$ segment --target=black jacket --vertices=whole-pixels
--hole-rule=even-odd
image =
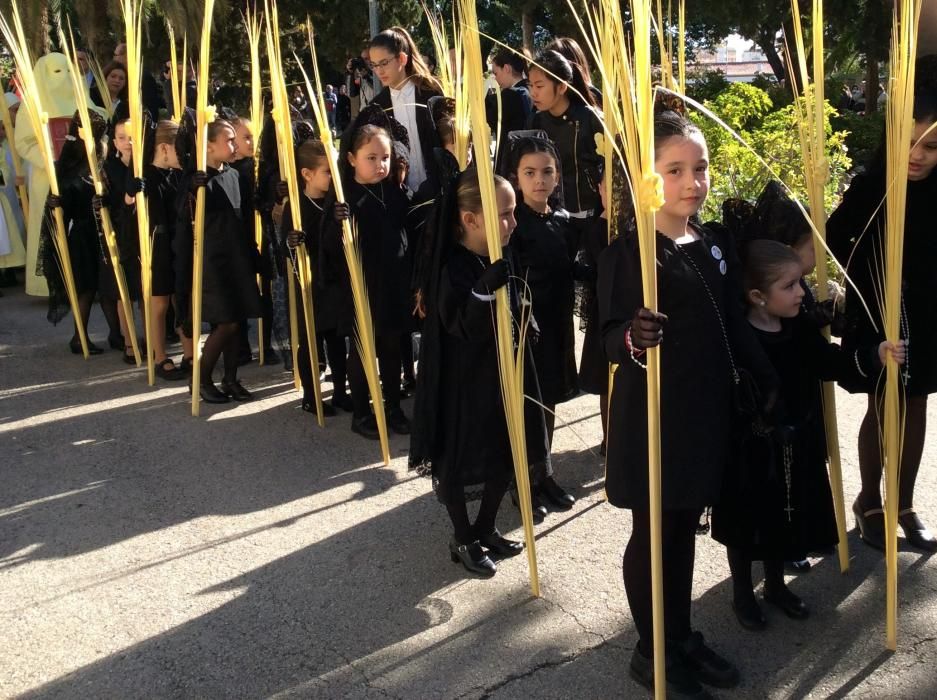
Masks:
[[[564,114],[557,117],[547,111],[535,112],[530,119],[528,128],[544,130],[554,144],[560,157],[563,179],[563,205],[571,213],[595,209],[600,203],[597,191],[603,159],[596,151],[595,134],[604,133],[598,111],[585,105],[572,104]]]
[[[418,147],[421,149],[425,169],[428,176],[434,168],[433,148],[441,146],[436,128],[427,105],[429,98],[442,94],[435,90],[422,88],[416,83],[415,88],[416,118],[420,144],[410,143],[411,150]],[[390,89],[386,87],[374,97],[373,103],[378,105],[393,117],[393,108]]]

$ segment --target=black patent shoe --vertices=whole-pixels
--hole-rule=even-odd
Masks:
[[[710,686],[721,688],[733,688],[739,684],[740,676],[738,669],[730,662],[718,654],[711,648],[706,645],[702,634],[697,631],[691,633],[689,637],[679,645],[685,663],[700,682]]]
[[[909,509],[899,512],[898,518],[898,522],[904,532],[905,538],[908,543],[916,548],[929,552],[933,552],[937,551],[937,540],[912,509]]]
[[[732,609],[736,616],[741,626],[745,629],[751,631],[762,631],[766,629],[767,625],[767,621],[758,603],[753,594],[739,598],[733,598],[732,605]]]
[[[213,404],[220,404],[229,402],[229,397],[215,386],[214,383],[209,380],[208,382],[203,382],[200,386],[199,392],[201,400]]]
[[[136,366],[136,358],[132,347],[125,347],[124,352],[122,356],[122,360],[125,364],[132,365]]]
[[[532,493],[532,515],[534,523],[538,524],[543,522],[548,514],[548,511],[544,505],[540,502],[539,497],[536,493]],[[518,495],[516,489],[511,489],[511,499],[512,503],[516,508],[520,509]]]
[[[560,487],[552,476],[545,478],[541,486],[540,494],[546,497],[553,505],[562,510],[568,510],[572,508],[576,500],[573,496]]]
[[[72,354],[78,355],[83,353],[80,340],[74,339],[69,342],[69,347]],[[102,354],[103,350],[89,341],[88,342],[88,351],[89,355],[97,355]]]
[[[367,439],[374,440],[378,440],[380,436],[375,417],[370,414],[360,418],[354,416],[351,423],[351,430],[356,433]]]
[[[304,398],[300,406],[304,412],[315,414],[317,413],[315,399]],[[336,409],[331,405],[329,403],[323,402],[323,417],[334,417],[337,413]]]
[[[411,431],[411,424],[401,408],[396,408],[388,411],[386,418],[388,426],[394,433],[401,435],[409,435]]]
[[[492,533],[485,535],[479,537],[478,542],[486,549],[494,553],[500,557],[513,557],[524,551],[524,545],[522,542],[514,541],[503,537],[496,528]]]
[[[670,700],[709,700],[714,697],[705,690],[698,679],[678,653],[668,651],[665,668],[666,678],[666,697]],[[652,658],[645,657],[636,646],[631,659],[629,670],[631,677],[648,690],[654,693],[654,663]]]
[[[495,564],[482,549],[478,541],[466,545],[460,544],[452,539],[449,544],[450,557],[453,563],[461,563],[467,571],[485,578],[492,578],[497,571]]]
[[[870,546],[881,551],[885,550],[885,538],[884,515],[882,508],[875,508],[863,511],[858,498],[852,506],[861,540]]]
[[[330,404],[335,408],[348,413],[353,412],[354,408],[354,405],[350,396],[347,393],[335,396],[334,394]]]
[[[220,387],[222,393],[238,402],[251,401],[253,398],[252,394],[243,387],[237,379],[230,381],[226,380],[222,380]]]
[[[784,585],[778,590],[771,590],[766,588],[764,594],[764,601],[780,609],[788,618],[801,620],[806,619],[809,615],[809,609],[805,603]]]

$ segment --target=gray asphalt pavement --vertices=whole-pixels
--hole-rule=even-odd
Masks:
[[[449,523],[427,480],[407,472],[405,438],[393,437],[391,466],[381,465],[377,445],[350,433],[348,414],[328,419],[324,430],[299,409],[299,397],[282,367],[243,367],[242,378],[258,399],[245,405],[204,406],[202,418],[191,418],[185,386],[163,382],[148,388],[143,370],[124,366],[117,351],[84,360],[68,351],[69,326],[46,324],[44,301],[8,292],[0,308],[0,696],[31,698],[638,698],[650,696],[627,676],[627,664],[636,640],[621,580],[621,559],[631,516],[604,503],[597,398],[583,397],[562,406],[555,450],[557,477],[580,499],[572,512],[552,514],[536,529],[543,597],[530,598],[526,557],[503,562],[493,581],[473,580],[448,559]],[[739,664],[744,678],[740,689],[717,692],[722,698],[937,698],[937,573],[935,562],[901,544],[899,650],[884,652],[884,557],[859,542],[850,517],[851,570],[841,576],[835,557],[815,559],[812,571],[789,580],[814,611],[801,623],[768,609],[769,631],[742,632],[730,609],[731,588],[723,548],[704,536],[698,539],[694,617],[709,642]],[[839,394],[847,505],[858,490],[855,437],[865,401]],[[915,503],[925,521],[937,526],[937,435],[930,432]],[[520,536],[518,513],[506,500],[499,519],[502,530]],[[96,310],[90,335],[103,346],[107,329]]]

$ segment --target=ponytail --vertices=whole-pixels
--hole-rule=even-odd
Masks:
[[[559,52],[552,50],[546,50],[540,54],[530,66],[528,72],[539,69],[544,73],[546,78],[555,84],[565,83],[573,89],[567,91],[567,96],[571,103],[592,107],[596,107],[595,101],[581,66],[572,63]]]
[[[409,77],[413,78],[416,85],[423,89],[442,93],[442,87],[430,70],[409,33],[402,27],[394,26],[379,33],[372,38],[369,45],[372,48],[382,48],[395,55],[403,53],[408,59],[404,70]]]

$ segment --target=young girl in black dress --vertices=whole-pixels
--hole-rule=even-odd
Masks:
[[[637,243],[633,232],[625,230],[600,256],[598,284],[599,313],[606,356],[616,364],[609,417],[606,490],[610,504],[632,510],[633,529],[622,560],[625,588],[639,637],[630,665],[631,675],[644,686],[653,688],[653,662],[647,436],[647,374],[642,354],[646,348],[661,345],[661,514],[665,634],[668,641],[667,680],[669,692],[694,697],[704,693],[700,683],[730,688],[739,682],[738,670],[706,645],[701,634],[691,628],[690,613],[697,523],[703,509],[717,500],[730,452],[733,386],[738,367],[752,365],[756,378],[770,385],[773,377],[744,317],[728,239],[720,230],[695,223],[709,188],[707,146],[700,130],[680,114],[666,110],[655,118],[655,169],[663,179],[664,203],[656,216],[659,313],[643,308],[642,275]]]
[[[543,402],[549,445],[553,441],[556,405],[578,396],[573,317],[577,238],[567,212],[556,204],[555,195],[561,177],[557,152],[550,142],[536,137],[523,137],[512,142],[509,164],[510,179],[521,197],[515,211],[517,226],[511,239],[511,247],[519,264],[518,276],[526,283],[533,306],[533,314],[540,332],[539,339],[532,349]],[[576,500],[549,476],[542,483],[533,485],[534,515],[541,521],[547,512],[537,496],[542,495],[561,510],[569,510]]]
[[[200,373],[200,396],[207,403],[225,403],[231,398],[237,401],[251,400],[252,396],[237,380],[238,356],[238,325],[244,319],[257,317],[261,308],[256,282],[256,250],[249,247],[241,213],[241,195],[237,172],[229,165],[235,154],[235,130],[226,120],[216,120],[208,126],[207,172],[194,171],[184,185],[191,196],[179,212],[175,250],[177,264],[176,281],[181,310],[191,326],[191,302],[193,219],[196,192],[201,187],[206,187],[206,206],[204,234],[202,320],[212,326],[202,351]],[[224,373],[220,390],[214,385],[212,373],[222,353],[224,357]],[[201,329],[190,328],[193,340],[197,342]]]
[[[355,337],[355,317],[349,274],[343,250],[341,220],[350,216],[358,231],[358,246],[374,330],[374,336],[388,427],[398,434],[409,434],[411,424],[400,406],[401,334],[409,325],[412,305],[409,291],[411,273],[405,225],[409,202],[403,190],[394,182],[391,135],[382,127],[359,121],[343,144],[343,181],[346,203],[336,203],[324,219],[322,245],[324,284],[335,284],[341,305],[337,315],[337,331],[339,336]],[[379,435],[375,418],[370,407],[370,395],[364,368],[355,343],[351,342],[347,371],[353,406],[352,430],[369,439],[378,439]],[[358,118],[363,121],[368,116],[363,112]]]
[[[42,270],[48,282],[49,298],[48,320],[55,325],[64,318],[71,309],[62,271],[62,264],[52,237],[56,235],[54,209],[61,206],[72,273],[77,293],[78,315],[75,319],[75,331],[68,345],[74,355],[82,352],[77,325],[82,324],[86,337],[91,308],[98,288],[99,261],[102,254],[92,201],[95,191],[90,177],[84,144],[78,134],[82,124],[76,114],[70,125],[69,132],[56,165],[59,195],[49,195],[46,202],[47,210],[43,225],[39,259],[42,264]],[[94,136],[99,158],[103,153],[104,124],[100,122]],[[89,340],[88,349],[90,354],[100,354],[102,350]]]
[[[174,122],[166,120],[158,122],[155,130],[151,162],[144,169],[150,229],[152,233],[152,288],[151,335],[153,339],[156,371],[161,378],[172,381],[186,378],[185,370],[178,368],[166,353],[166,321],[175,288],[174,264],[172,247],[176,224],[178,179],[180,166],[175,147],[179,126]],[[191,358],[191,347],[188,354]]]
[[[734,591],[732,607],[741,625],[750,630],[763,630],[767,622],[753,594],[752,560],[763,560],[765,573],[764,599],[793,619],[807,618],[809,609],[784,583],[784,561],[796,558],[805,552],[828,549],[837,543],[836,525],[826,463],[827,450],[820,382],[843,379],[856,373],[878,373],[889,350],[901,364],[905,350],[885,342],[865,348],[854,357],[826,340],[817,325],[802,310],[805,293],[802,287],[803,261],[793,249],[774,240],[755,240],[743,245],[744,286],[748,320],[780,379],[780,394],[771,414],[771,429],[759,429],[756,438],[748,440],[735,472],[727,475],[722,496],[712,512],[713,537],[727,546]]]
[[[928,395],[937,391],[937,277],[937,246],[934,234],[933,204],[937,199],[937,130],[930,130],[937,121],[937,86],[921,84],[915,97],[913,146],[910,150],[902,279],[901,337],[908,341],[907,361],[901,376],[904,395],[904,439],[899,475],[899,522],[910,545],[928,552],[937,551],[937,540],[914,510],[913,501],[915,484],[924,449]],[[839,207],[831,216],[827,228],[831,248],[839,260],[848,261],[847,272],[860,291],[848,287],[846,298],[846,326],[842,347],[850,352],[881,339],[882,324],[875,301],[878,297],[881,257],[884,246],[886,204],[880,207],[887,191],[884,147],[867,172],[854,178]],[[881,392],[877,373],[845,387],[849,390],[868,394],[868,409],[859,431],[859,461],[862,487],[853,508],[863,542],[884,551],[885,529],[880,488],[882,467],[879,432]],[[874,326],[859,299],[860,292],[875,316]]]
[[[305,141],[297,150],[296,163],[301,179],[302,190],[300,205],[302,220],[302,230],[292,230],[291,203],[287,203],[283,215],[283,227],[289,231],[285,240],[291,250],[304,242],[310,258],[315,288],[313,292],[318,349],[320,354],[320,363],[327,359],[331,370],[333,385],[331,405],[324,405],[325,415],[335,415],[337,409],[352,411],[352,405],[346,389],[346,368],[347,362],[346,339],[337,335],[338,314],[342,305],[336,297],[337,289],[334,284],[325,284],[321,274],[320,238],[327,194],[332,183],[324,145],[318,140]],[[300,333],[298,359],[298,367],[304,394],[301,408],[308,412],[315,412],[315,406],[308,346],[305,333]],[[304,318],[300,298],[297,318]]]
[[[495,327],[494,293],[507,284],[516,334],[524,327],[520,315],[520,287],[508,259],[490,262],[477,173],[472,168],[452,180],[433,219],[432,269],[425,290],[426,311],[417,388],[414,432],[411,438],[410,465],[419,469],[431,469],[435,493],[446,507],[455,532],[449,543],[450,557],[469,571],[486,578],[494,575],[497,569],[489,554],[507,558],[523,551],[522,543],[503,538],[496,528],[496,517],[502,498],[512,482],[513,461],[502,400]],[[525,401],[525,424],[529,464],[541,464],[549,461],[542,410],[536,403]],[[515,194],[507,181],[496,176],[496,191],[501,244],[506,245],[514,228]],[[466,488],[483,485],[480,507],[474,524],[470,522],[466,505]],[[525,394],[539,396],[529,345],[525,357]]]

